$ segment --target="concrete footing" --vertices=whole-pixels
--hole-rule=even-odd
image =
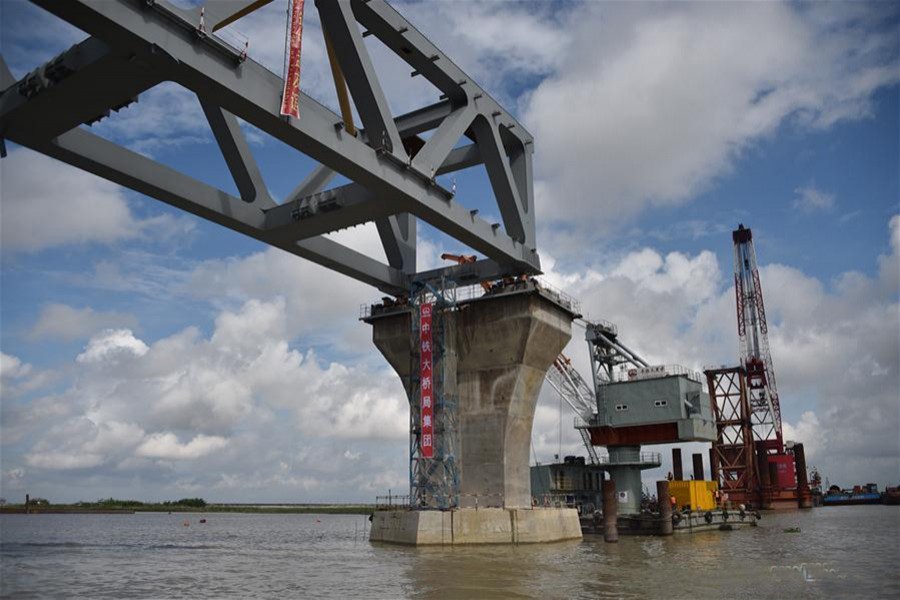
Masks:
[[[484,509],[462,509],[446,511],[376,511],[373,516],[369,541],[411,545],[448,545],[542,543],[583,539],[577,510],[567,508],[488,508]]]

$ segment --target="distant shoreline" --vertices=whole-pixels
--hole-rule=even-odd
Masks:
[[[329,504],[209,504],[203,507],[196,507],[176,505],[146,504],[117,508],[87,505],[31,505],[27,511],[31,514],[133,514],[139,512],[170,513],[242,513],[265,514],[349,514],[368,515],[374,512],[375,505]],[[26,509],[24,504],[0,506],[0,514],[26,514]]]

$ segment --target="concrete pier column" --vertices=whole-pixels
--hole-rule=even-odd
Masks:
[[[484,495],[493,505],[510,508],[531,506],[529,459],[533,420],[538,396],[548,369],[571,338],[571,315],[537,293],[482,300],[461,307],[457,320],[458,350],[457,382],[460,406],[461,507],[474,506],[474,494]]]
[[[666,479],[662,481],[657,481],[657,492],[658,506],[660,518],[660,535],[673,535],[673,530],[672,509],[670,500],[669,483]]]
[[[615,481],[611,479],[605,479],[602,483],[603,511],[604,541],[610,543],[618,541],[617,520],[618,513],[617,506],[618,501]]]
[[[811,492],[809,487],[804,447],[802,443],[795,443],[793,447],[797,481],[798,502],[799,508],[812,508],[812,499]]]
[[[678,481],[682,481],[684,478],[683,474],[682,453],[680,448],[672,448],[673,472],[673,476],[674,480]]]
[[[703,456],[702,453],[695,453],[692,455],[693,467],[693,472],[694,480],[700,481],[705,479],[704,474]]]
[[[413,511],[408,515],[377,515],[373,523],[373,539],[420,544],[436,538],[443,543],[516,543],[581,538],[580,527],[575,509],[532,509],[529,461],[532,428],[537,399],[547,371],[571,337],[571,323],[575,314],[529,283],[516,283],[514,292],[487,295],[449,307],[434,306],[446,325],[444,331],[452,331],[453,362],[444,366],[444,381],[452,381],[458,401],[455,446],[458,472],[459,510],[450,517],[451,536],[431,536],[429,523],[438,521],[425,511]],[[416,408],[420,400],[417,393],[418,343],[414,344],[409,310],[399,309],[374,312],[367,320],[373,327],[373,341],[403,381],[410,403]]]

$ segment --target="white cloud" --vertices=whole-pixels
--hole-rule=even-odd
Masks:
[[[193,229],[192,222],[184,218],[163,214],[145,219],[136,217],[129,206],[123,188],[93,175],[24,148],[12,150],[0,163],[0,243],[4,252],[34,252],[61,245],[91,243],[109,244],[151,236],[163,242],[171,236],[183,236]]]
[[[795,192],[797,195],[792,203],[793,208],[806,213],[811,213],[819,211],[830,212],[835,208],[836,204],[834,195],[823,191],[813,186],[796,188]]]
[[[100,363],[105,361],[112,362],[120,358],[125,358],[137,356],[142,356],[147,353],[148,347],[140,340],[136,338],[130,330],[124,329],[107,329],[92,337],[82,353],[77,356],[77,362],[86,364],[95,363]]]
[[[172,433],[156,433],[148,437],[136,450],[136,455],[145,457],[178,460],[195,459],[223,449],[229,443],[225,438],[218,436],[208,436],[201,434],[196,436],[189,442],[185,444],[180,443],[177,436]]]
[[[358,353],[361,347],[368,348],[369,331],[367,326],[357,321],[360,303],[378,298],[378,292],[368,286],[308,261],[274,248],[243,257],[204,261],[190,273],[184,288],[191,297],[209,300],[220,308],[230,308],[236,303],[242,304],[251,299],[283,303],[283,331],[279,334],[289,341],[302,334],[308,342],[322,342],[336,345],[341,351]],[[370,249],[370,257],[374,251],[372,240],[365,238],[361,245]],[[346,232],[339,241],[347,242]],[[221,335],[226,335],[224,328]]]
[[[137,319],[133,315],[114,312],[98,312],[89,307],[78,309],[65,304],[57,303],[48,303],[42,307],[41,311],[29,335],[34,339],[58,339],[66,341],[70,341],[89,337],[100,329],[115,328],[126,328],[133,329],[137,327]]]
[[[92,337],[76,360],[79,368],[74,379],[58,398],[30,402],[28,410],[9,411],[4,407],[4,437],[29,448],[22,457],[26,466],[59,473],[89,469],[110,476],[135,472],[183,489],[225,490],[253,495],[253,487],[242,487],[237,482],[269,482],[273,487],[270,493],[310,493],[359,497],[371,493],[366,487],[348,491],[333,477],[345,467],[356,475],[372,469],[394,473],[372,445],[396,446],[387,463],[401,463],[408,427],[408,405],[399,380],[387,369],[322,362],[313,351],[302,353],[292,348],[285,337],[286,302],[278,297],[272,301],[248,300],[236,311],[221,311],[208,338],[193,327],[148,344],[127,330],[106,330]],[[303,460],[294,453],[300,440],[311,448]],[[329,480],[313,475],[328,467]],[[353,451],[347,449],[347,439],[353,442]],[[288,470],[273,468],[283,462]]]
[[[31,364],[23,362],[16,356],[0,352],[0,398],[10,401],[16,398],[44,387],[55,378],[55,373],[51,371],[34,369]]]
[[[784,3],[680,3],[667,5],[597,3],[579,5],[569,24],[570,43],[560,69],[540,83],[525,103],[524,120],[536,136],[537,201],[542,222],[567,222],[574,227],[609,227],[651,206],[685,203],[731,169],[744,152],[786,123],[801,127],[824,128],[842,120],[864,118],[870,114],[870,99],[874,91],[900,81],[894,35],[872,30],[881,12],[868,5],[853,8],[831,4],[806,7]]]
[[[74,455],[67,452],[40,452],[31,454],[26,457],[27,464],[32,467],[51,470],[63,470],[84,469],[96,467],[103,463],[104,457],[99,454],[82,454]]]
[[[140,95],[139,101],[111,115],[91,127],[92,132],[120,143],[135,151],[152,157],[172,148],[190,144],[207,144],[214,141],[205,116],[195,94],[191,91],[171,82],[163,82]],[[211,146],[211,152],[217,150]]]
[[[140,229],[138,221],[131,212],[120,187],[97,177],[26,149],[16,149],[0,162],[0,179],[2,246],[5,251],[34,251],[65,244],[91,242],[110,243],[135,237]]]
[[[0,353],[0,378],[5,379],[16,379],[21,378],[27,375],[31,372],[31,365],[22,362],[18,357],[4,353]]]

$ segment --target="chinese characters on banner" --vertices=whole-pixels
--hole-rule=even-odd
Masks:
[[[291,0],[289,8],[287,62],[284,80],[284,88],[282,96],[281,114],[299,118],[299,92],[301,43],[302,37],[304,0]]]
[[[420,445],[422,458],[433,458],[434,451],[433,404],[433,368],[432,327],[432,304],[427,303],[420,305],[420,391],[421,432]]]

